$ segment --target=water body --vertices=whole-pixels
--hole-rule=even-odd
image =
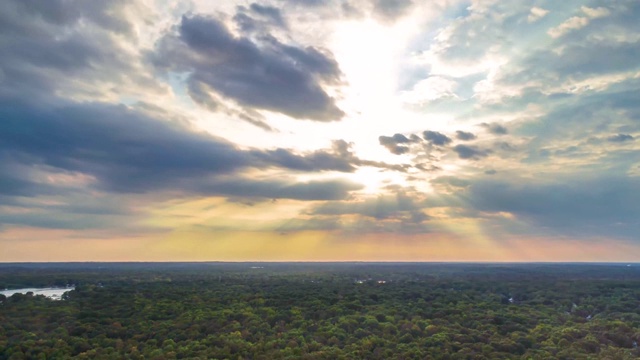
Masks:
[[[25,294],[32,291],[34,295],[43,295],[54,300],[61,300],[61,298],[64,293],[75,289],[75,287],[71,287],[59,288],[50,287],[48,288],[26,288],[6,290],[0,290],[0,294],[4,295],[7,297],[9,297],[16,293],[20,293]]]

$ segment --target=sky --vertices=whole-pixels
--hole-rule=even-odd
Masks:
[[[356,0],[182,1],[166,0],[4,0],[0,7],[0,262],[35,261],[640,261],[640,21],[640,2],[633,0],[568,1]]]

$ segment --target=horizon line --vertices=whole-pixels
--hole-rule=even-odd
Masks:
[[[137,261],[133,260],[125,261],[118,261],[88,260],[86,261],[0,261],[0,265],[19,264],[121,264],[205,264],[209,263],[232,264],[253,263],[276,264],[292,263],[303,264],[318,264],[337,263],[348,264],[352,263],[369,264],[468,264],[640,264],[640,261],[539,261],[472,261],[462,260],[458,261],[454,260],[450,261],[418,261],[396,260],[324,260],[320,261],[312,260],[244,260],[240,261],[218,260],[173,261],[175,260],[153,261]]]

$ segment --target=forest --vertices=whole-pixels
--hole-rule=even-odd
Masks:
[[[457,263],[93,263],[19,264],[0,264],[0,289],[75,285],[75,289],[64,294],[61,301],[30,293],[0,296],[0,359],[410,359],[635,359],[640,357],[640,264],[479,264]]]

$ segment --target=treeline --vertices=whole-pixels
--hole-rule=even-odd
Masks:
[[[190,266],[167,269],[162,267],[120,268],[67,268],[33,271],[22,268],[0,269],[0,284],[41,284],[72,283],[78,286],[58,302],[39,296],[17,294],[0,300],[0,359],[428,359],[634,359],[640,356],[637,343],[640,337],[640,279],[636,268],[608,267],[591,268],[546,266],[414,265],[325,265],[267,265],[256,268],[235,264],[206,267]]]

